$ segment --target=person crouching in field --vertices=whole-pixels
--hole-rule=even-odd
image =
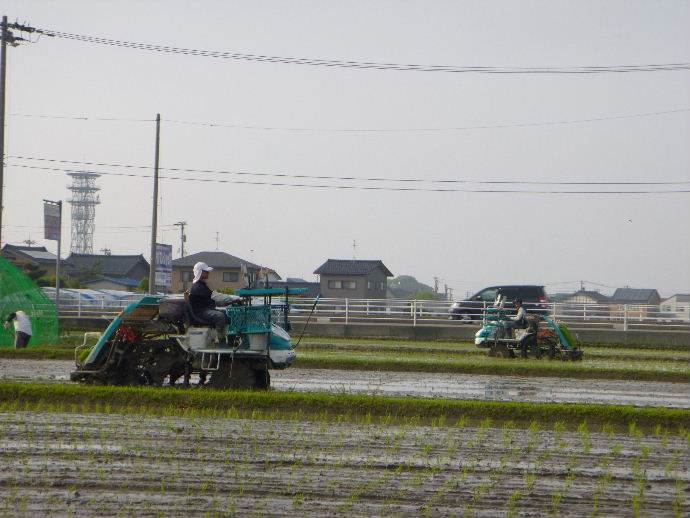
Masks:
[[[15,332],[15,349],[25,348],[31,339],[32,333],[31,321],[25,312],[20,310],[18,310],[9,314],[4,325],[7,330],[12,322],[14,324]]]

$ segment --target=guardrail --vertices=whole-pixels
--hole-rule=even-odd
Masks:
[[[485,308],[492,305],[484,302],[464,302],[381,299],[325,299],[321,298],[314,311],[312,321],[323,323],[337,323],[352,324],[356,323],[409,325],[414,326],[459,326],[471,324],[480,325]],[[598,304],[573,303],[524,304],[527,311],[548,314],[560,321],[565,322],[575,330],[611,329],[621,331],[643,330],[650,331],[690,331],[690,320],[684,315],[661,310],[660,306],[654,305]],[[72,317],[112,317],[132,302],[140,299],[143,294],[131,294],[133,296],[116,300],[61,300],[59,316]],[[291,319],[296,322],[305,321],[313,306],[315,299],[292,298],[290,311]]]

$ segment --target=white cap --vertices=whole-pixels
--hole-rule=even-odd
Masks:
[[[193,268],[194,277],[193,282],[197,282],[200,280],[203,270],[208,272],[213,271],[213,268],[209,266],[204,262],[197,262]]]

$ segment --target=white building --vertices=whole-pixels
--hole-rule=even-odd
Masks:
[[[690,294],[676,294],[666,299],[661,302],[661,311],[666,312],[672,312],[676,314],[676,318],[682,319],[686,321],[690,321]]]

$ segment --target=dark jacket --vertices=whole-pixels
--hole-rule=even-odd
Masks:
[[[205,310],[211,309],[215,309],[216,305],[212,298],[212,290],[207,286],[205,282],[199,281],[192,284],[190,291],[189,300],[192,310],[195,314],[199,314]]]

